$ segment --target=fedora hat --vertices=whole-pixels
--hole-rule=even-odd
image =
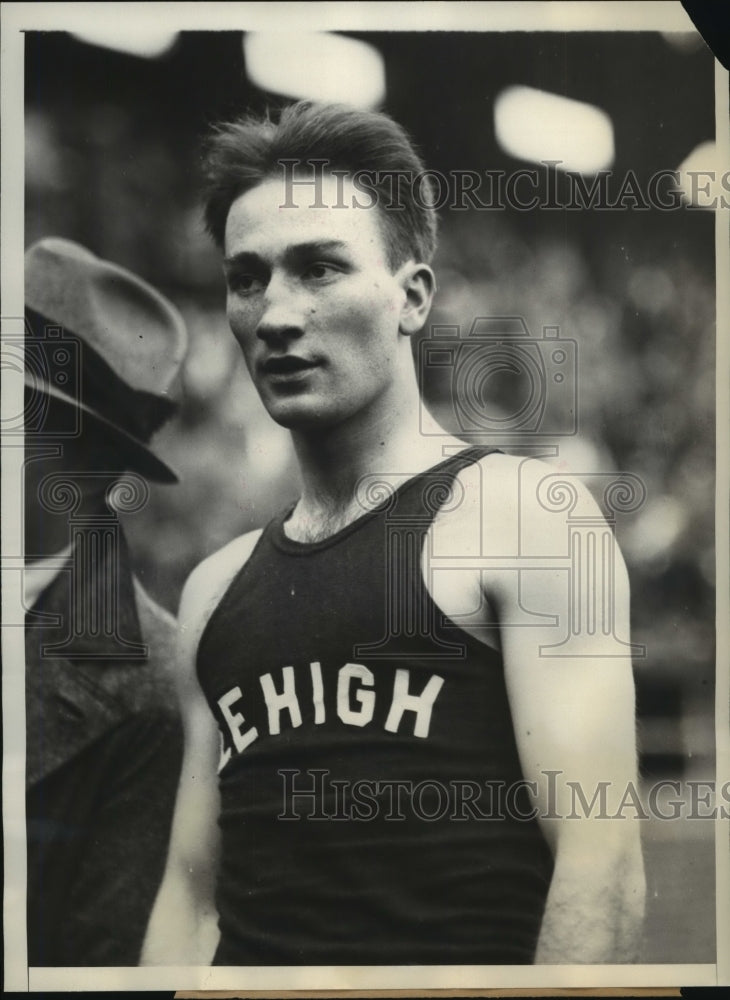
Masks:
[[[148,448],[151,437],[177,410],[175,398],[188,338],[181,314],[160,293],[126,269],[99,258],[85,248],[67,239],[48,237],[32,245],[25,254],[26,339],[25,343],[26,435],[77,434],[81,424],[87,420],[103,430],[105,439],[122,454],[125,466],[159,482],[177,482],[177,475]]]

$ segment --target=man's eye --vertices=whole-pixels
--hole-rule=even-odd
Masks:
[[[316,280],[320,280],[328,277],[340,271],[335,265],[325,262],[317,262],[308,266],[304,271],[305,276]]]
[[[262,279],[252,274],[241,273],[239,274],[230,274],[228,277],[228,286],[231,291],[241,294],[250,294],[261,290],[264,285]]]

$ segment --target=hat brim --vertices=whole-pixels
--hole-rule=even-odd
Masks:
[[[99,427],[123,455],[125,468],[142,474],[152,481],[170,484],[180,482],[177,474],[150,450],[147,445],[80,401],[72,400],[62,392],[49,385],[31,377],[26,372],[25,379],[26,389],[68,409],[81,413]],[[43,431],[39,436],[45,436]]]

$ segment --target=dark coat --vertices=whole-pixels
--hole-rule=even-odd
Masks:
[[[175,620],[149,597],[131,573],[124,539],[120,535],[109,552],[80,551],[86,541],[80,537],[70,561],[42,594],[26,620],[26,817],[28,852],[28,957],[30,966],[136,965],[149,913],[162,876],[182,752],[182,736],[172,681]]]

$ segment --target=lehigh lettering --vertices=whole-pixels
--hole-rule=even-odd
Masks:
[[[414,735],[424,738],[428,736],[433,705],[444,682],[443,678],[437,675],[431,677],[420,695],[414,695],[409,692],[409,671],[404,669],[397,669],[395,679],[392,705],[385,726],[386,731],[397,733],[404,711],[412,711],[416,713],[416,720],[414,726]]]
[[[269,735],[281,735],[284,713],[288,714],[289,727],[296,728],[302,725],[303,718],[300,700],[303,690],[311,695],[313,723],[320,726],[326,720],[325,697],[325,683],[320,662],[314,661],[308,665],[308,671],[297,674],[293,666],[282,667],[280,680],[271,673],[260,675],[258,679],[267,713]],[[411,692],[410,670],[401,668],[395,671],[390,697],[391,701],[384,728],[390,733],[411,732],[415,737],[428,738],[433,708],[445,679],[433,674],[419,693]],[[363,664],[347,663],[337,670],[334,698],[338,719],[346,725],[362,728],[373,722],[378,694],[376,674]],[[224,749],[222,753],[221,766],[229,761],[233,751],[240,754],[258,738],[259,733],[255,725],[244,731],[245,716],[232,707],[243,698],[241,688],[236,686],[217,700],[224,723]],[[414,713],[413,728],[402,719],[406,713]],[[382,678],[379,682],[382,692]]]
[[[292,727],[299,727],[302,722],[302,718],[295,687],[294,670],[292,666],[287,666],[282,669],[283,689],[281,693],[277,692],[271,673],[264,674],[259,679],[268,711],[269,729],[270,734],[277,735],[281,732],[280,723],[281,713],[286,709],[289,713]]]
[[[218,701],[223,717],[229,728],[235,749],[239,754],[259,736],[254,726],[246,732],[242,732],[241,727],[245,720],[243,715],[231,711],[232,704],[242,698],[242,693],[239,687],[235,687],[221,697]]]
[[[372,721],[375,703],[375,692],[366,690],[362,690],[362,686],[372,688],[376,682],[373,673],[364,665],[348,663],[340,669],[338,676],[337,697],[337,708],[338,716],[344,723],[361,727]],[[355,691],[354,698],[362,706],[358,709],[352,709],[350,702],[350,687],[353,679],[359,680],[361,687]]]

